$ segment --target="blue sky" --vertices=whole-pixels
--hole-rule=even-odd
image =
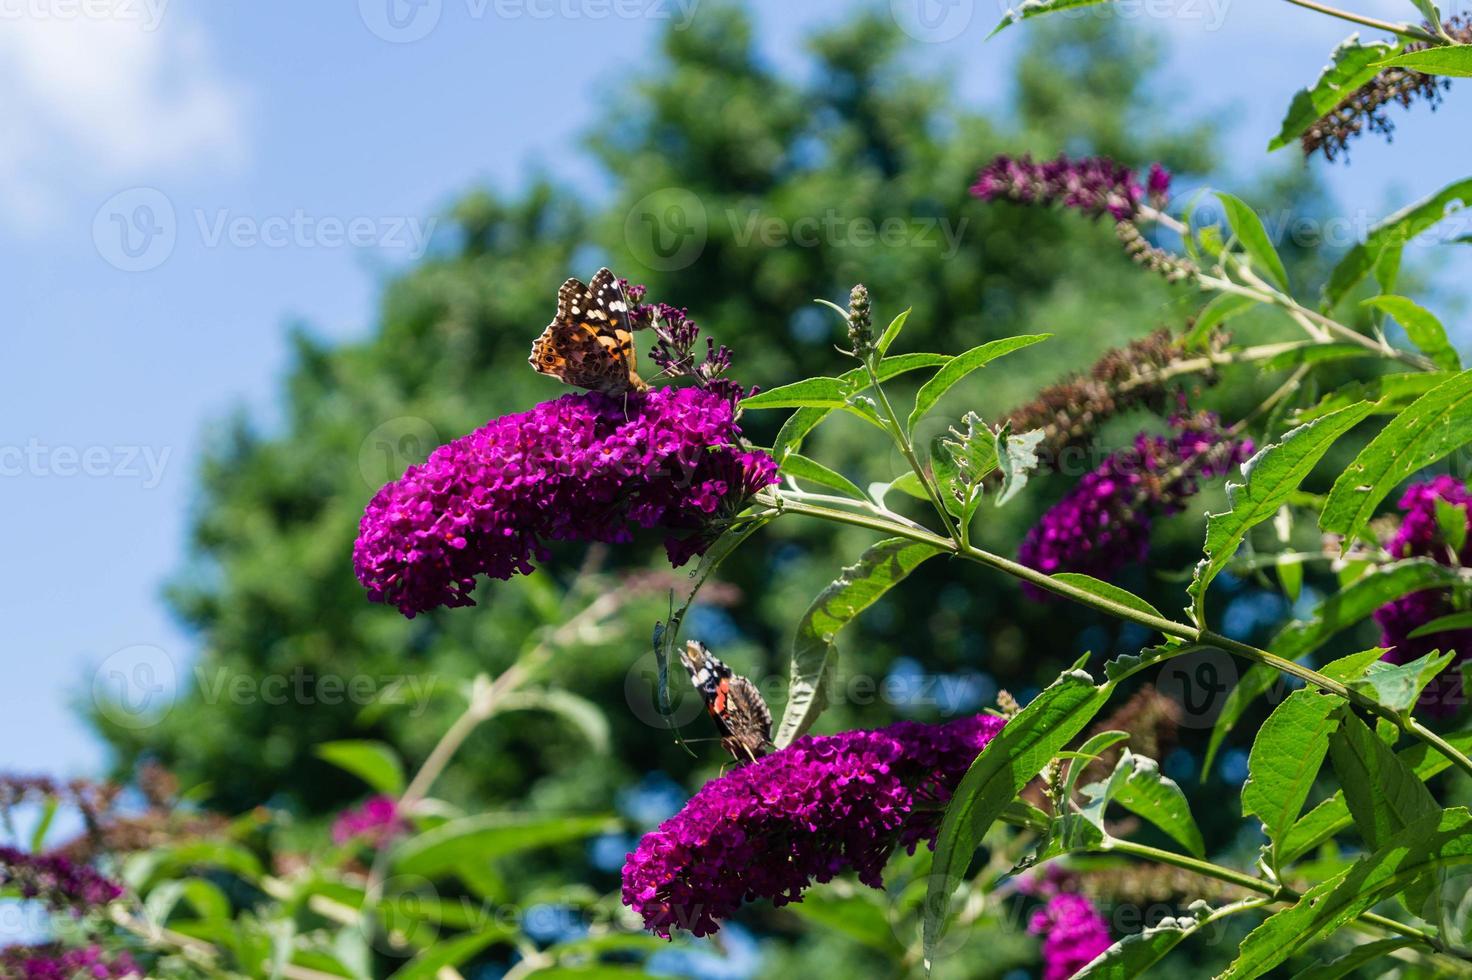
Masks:
[[[654,39],[670,22],[700,16],[700,0],[354,0],[320,3],[211,4],[181,0],[0,0],[0,268],[5,269],[0,314],[7,368],[0,394],[0,471],[8,558],[0,566],[0,615],[6,625],[8,676],[0,692],[0,769],[75,774],[96,769],[104,756],[68,707],[112,667],[144,660],[187,665],[195,642],[172,622],[158,597],[161,584],[179,566],[199,449],[207,424],[241,403],[268,414],[285,361],[284,331],[295,322],[340,339],[366,332],[383,279],[417,255],[436,212],[474,185],[513,189],[536,167],[566,177],[595,197],[602,186],[575,141],[604,105],[601,94],[620,73],[646,64]],[[1167,40],[1169,92],[1187,107],[1219,109],[1223,138],[1242,163],[1224,182],[1256,170],[1291,92],[1312,78],[1350,28],[1280,2],[1232,0],[1128,0],[1120,10]],[[1396,142],[1365,139],[1327,176],[1343,208],[1361,223],[1464,174],[1469,91],[1452,91],[1438,118],[1420,110],[1399,114]],[[1008,68],[1027,26],[982,43],[1000,13],[994,0],[925,0],[928,19],[915,18],[915,0],[884,2],[915,35],[918,70],[953,67],[969,103],[1003,105]],[[840,0],[755,0],[763,47],[778,64],[801,66],[801,35],[857,6]],[[1409,0],[1358,0],[1359,11],[1399,19],[1414,16]]]

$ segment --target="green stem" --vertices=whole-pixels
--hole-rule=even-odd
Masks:
[[[1442,39],[1411,24],[1398,24],[1342,10],[1311,0],[1286,0],[1288,3],[1332,17],[1412,39],[1436,45],[1442,45],[1447,43]]]
[[[883,534],[911,539],[1001,571],[1043,589],[1124,620],[1140,624],[1174,639],[1211,646],[1295,677],[1346,700],[1365,711],[1391,721],[1405,733],[1431,746],[1464,772],[1472,776],[1472,759],[1414,720],[1409,719],[1365,695],[1306,666],[1214,632],[1164,618],[1089,591],[996,554],[927,532],[868,515],[843,512],[823,507],[783,500],[777,492],[768,489],[758,496],[759,501],[777,509],[874,530]]]
[[[914,451],[908,434],[893,407],[878,377],[875,365],[874,356],[864,358],[864,365],[883,410],[886,423],[894,440],[924,488],[950,538],[960,543],[961,538],[941,495],[930,476],[921,465]]]

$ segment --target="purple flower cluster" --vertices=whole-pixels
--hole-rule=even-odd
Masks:
[[[0,887],[14,887],[23,898],[41,900],[54,910],[66,908],[79,913],[108,903],[122,895],[121,887],[86,865],[77,863],[59,854],[32,854],[7,846],[0,846]]]
[[[402,478],[383,487],[367,506],[354,550],[355,571],[372,600],[395,605],[408,617],[441,606],[469,606],[477,575],[504,579],[533,571],[532,559],[546,561],[548,541],[626,542],[637,528],[667,530],[666,549],[673,564],[680,565],[710,545],[712,526],[757,490],[776,481],[777,464],[768,455],[742,450],[732,402],[717,391],[663,388],[618,399],[595,393],[569,394],[523,413],[504,416],[434,451],[424,465],[411,467]]]
[[[946,802],[978,753],[1003,726],[1000,717],[976,716],[938,725],[904,721],[880,730],[805,737],[705,785],[680,812],[644,837],[623,867],[623,902],[641,915],[647,929],[668,939],[676,926],[699,936],[711,934],[745,902],[765,897],[777,905],[801,900],[801,892],[813,881],[826,882],[850,867],[867,886],[882,887],[881,870],[895,849],[933,842],[939,828],[940,805]]]
[[[1435,651],[1457,651],[1453,662],[1423,692],[1417,707],[1424,713],[1445,718],[1456,713],[1464,699],[1459,665],[1472,656],[1472,629],[1450,630],[1413,638],[1408,635],[1418,627],[1455,611],[1450,589],[1429,589],[1410,594],[1383,605],[1374,615],[1382,631],[1381,645],[1390,648],[1384,659],[1394,663],[1406,663]],[[1469,565],[1472,561],[1472,532],[1458,554],[1447,541],[1437,517],[1437,501],[1464,506],[1472,513],[1472,495],[1460,480],[1444,475],[1409,487],[1398,503],[1404,513],[1399,529],[1386,548],[1394,558],[1429,557],[1443,564]]]
[[[1020,203],[1048,205],[1060,204],[1097,216],[1107,212],[1118,221],[1133,221],[1147,193],[1152,202],[1162,203],[1169,189],[1170,174],[1157,164],[1152,164],[1143,188],[1133,170],[1105,157],[1091,157],[1074,160],[1064,156],[1038,164],[1028,156],[1016,157],[999,155],[979,173],[970,193],[986,201],[1005,199]]]
[[[1018,561],[1045,574],[1074,571],[1107,580],[1122,567],[1147,557],[1153,520],[1181,511],[1186,500],[1198,493],[1200,479],[1221,475],[1232,465],[1246,460],[1252,453],[1252,441],[1236,441],[1225,433],[1214,413],[1199,413],[1171,419],[1177,432],[1170,437],[1140,434],[1130,447],[1110,455],[1099,467],[1087,474],[1060,502],[1045,512],[1020,545]],[[1051,598],[1051,594],[1024,582],[1024,591],[1034,599]]]
[[[121,980],[143,976],[143,971],[131,955],[125,951],[109,957],[101,947],[94,945],[66,950],[55,944],[42,946],[11,946],[0,949],[0,975],[18,980]]]
[[[1043,936],[1042,953],[1044,964],[1043,980],[1067,980],[1112,945],[1108,924],[1089,900],[1081,895],[1067,892],[1054,895],[1043,908],[1035,913],[1029,924],[1029,932]]]
[[[392,796],[379,795],[370,798],[358,807],[341,812],[334,821],[331,832],[333,842],[339,846],[359,839],[378,848],[408,831],[408,824],[399,813],[397,802]]]

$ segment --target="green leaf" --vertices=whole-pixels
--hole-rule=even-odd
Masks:
[[[1286,837],[1280,849],[1283,863],[1287,864],[1312,851],[1353,825],[1353,820],[1342,790],[1319,804],[1297,822]],[[1449,768],[1452,763],[1446,756],[1425,743],[1418,742],[1397,754],[1397,758],[1423,783]],[[1457,750],[1464,753],[1472,750],[1472,731],[1447,736],[1446,740]]]
[[[1294,143],[1316,122],[1343,101],[1345,97],[1372,79],[1379,71],[1375,64],[1397,50],[1399,45],[1386,42],[1359,43],[1359,34],[1352,34],[1334,50],[1331,61],[1313,85],[1296,93],[1282,122],[1279,133],[1268,145],[1269,152]]]
[[[1463,504],[1453,504],[1439,497],[1435,501],[1435,513],[1439,529],[1445,542],[1452,552],[1459,554],[1465,546],[1468,528],[1467,515],[1467,506]]]
[[[40,816],[30,837],[30,850],[34,853],[41,853],[45,851],[45,841],[59,807],[59,800],[54,796],[48,796],[44,801]]]
[[[834,641],[838,632],[924,561],[941,552],[936,546],[894,537],[872,545],[853,566],[847,568],[813,601],[798,626],[793,642],[790,686],[788,700],[774,740],[777,747],[784,747],[808,729],[826,704],[825,686],[835,653]]]
[[[487,947],[497,942],[507,942],[517,937],[514,931],[504,926],[493,924],[488,927],[437,942],[391,975],[390,980],[432,980],[443,975],[456,975],[454,968],[464,964]],[[448,969],[450,974],[441,974]]]
[[[843,408],[854,389],[844,379],[829,377],[817,377],[774,388],[742,400],[738,406],[743,410],[754,410],[784,408]]]
[[[1278,844],[1297,820],[1329,748],[1330,736],[1338,725],[1338,709],[1345,703],[1342,699],[1308,690],[1299,690],[1289,695],[1267,718],[1254,741],[1249,756],[1249,777],[1242,789],[1242,816],[1258,815],[1272,847],[1276,867]]]
[[[1166,619],[1157,609],[1143,599],[1126,590],[1083,573],[1061,572],[1050,576],[1053,580],[1060,581],[1130,609],[1162,619]]]
[[[1351,974],[1356,970],[1400,949],[1410,946],[1414,941],[1405,937],[1396,937],[1362,944],[1342,956],[1327,962],[1320,960],[1313,965],[1296,974],[1292,980],[1338,980]]]
[[[1376,68],[1400,67],[1432,75],[1455,77],[1472,77],[1472,45],[1458,44],[1441,46],[1401,53],[1377,63]]]
[[[895,317],[890,323],[878,341],[876,347],[879,354],[883,357],[902,330],[912,310],[907,308]]]
[[[1086,672],[1070,669],[1039,694],[991,740],[968,769],[945,812],[935,847],[925,908],[924,953],[928,964],[943,930],[950,897],[961,880],[982,837],[1023,787],[1076,735],[1090,722],[1108,699],[1113,684],[1097,686]]]
[[[1408,634],[1408,638],[1414,639],[1443,632],[1472,628],[1472,611],[1463,611],[1439,617],[1413,630]]]
[[[1071,980],[1132,980],[1141,976],[1173,950],[1178,944],[1198,930],[1206,918],[1205,909],[1199,917],[1184,916],[1163,918],[1155,925],[1146,927],[1140,932],[1128,935],[1111,945],[1106,951],[1072,974]]]
[[[785,459],[786,455],[800,447],[806,436],[832,413],[832,409],[816,408],[800,408],[785,420],[772,446],[773,457],[780,462]]]
[[[1406,828],[1381,849],[1358,860],[1352,867],[1307,891],[1295,904],[1269,917],[1243,941],[1238,957],[1217,980],[1240,980],[1261,976],[1325,934],[1332,932],[1381,901],[1409,887],[1418,877],[1441,868],[1472,863],[1472,818],[1465,808],[1446,809]]]
[[[997,358],[1047,339],[1051,334],[1017,336],[994,341],[981,345],[953,358],[944,365],[917,393],[915,406],[907,422],[908,431],[913,432],[917,424],[935,405],[948,390],[973,372],[985,366]]]
[[[616,828],[617,821],[607,816],[484,813],[451,821],[402,841],[392,854],[396,873],[429,877],[456,872],[461,866],[474,867],[499,858],[537,848],[581,839]]]
[[[988,36],[988,39],[1012,24],[1036,17],[1064,10],[1097,5],[1109,0],[1024,0],[1018,7],[1008,9],[1001,20]]]
[[[1451,371],[1460,371],[1462,366],[1459,356],[1448,340],[1445,328],[1435,316],[1408,298],[1394,295],[1380,295],[1364,301],[1363,305],[1382,310],[1396,320],[1406,332],[1411,341],[1441,369]]]
[[[1453,211],[1454,205],[1459,209],[1472,201],[1472,177],[1449,184],[1437,193],[1394,213],[1371,228],[1364,242],[1353,247],[1340,261],[1333,271],[1324,292],[1324,305],[1329,308],[1336,304],[1384,259],[1384,254],[1397,253],[1413,238],[1439,222]]]
[[[1198,857],[1205,857],[1204,843],[1185,796],[1178,784],[1161,773],[1155,760],[1133,754],[1127,748],[1122,754],[1114,774],[1109,781],[1109,798],[1162,830],[1190,853]]]
[[[1278,371],[1307,364],[1314,364],[1360,358],[1380,357],[1380,353],[1357,344],[1347,343],[1318,343],[1309,341],[1301,344],[1260,362],[1259,369],[1264,372]]]
[[[1296,602],[1300,596],[1303,582],[1304,567],[1302,559],[1296,556],[1286,555],[1279,555],[1275,562],[1275,567],[1284,595],[1292,602]]]
[[[1427,587],[1450,584],[1458,579],[1455,571],[1428,559],[1414,559],[1396,563],[1366,575],[1321,603],[1311,620],[1290,622],[1268,645],[1268,649],[1289,660],[1297,660],[1313,652],[1338,633],[1361,622],[1384,604]],[[1203,772],[1210,771],[1215,756],[1226,737],[1250,705],[1272,687],[1278,677],[1276,671],[1262,665],[1254,665],[1241,678],[1227,697],[1215,722],[1203,765]]]
[[[1325,531],[1344,534],[1346,545],[1360,534],[1382,500],[1399,484],[1418,470],[1431,465],[1472,440],[1472,371],[1459,373],[1419,398],[1387,424],[1335,481],[1319,521]]]
[[[316,747],[315,753],[318,757],[358,777],[379,793],[396,797],[403,792],[405,781],[402,763],[392,747],[382,742],[366,740],[343,740],[324,743]]]
[[[610,728],[607,716],[597,704],[583,697],[561,689],[515,691],[502,696],[496,708],[497,712],[511,710],[540,710],[555,713],[570,723],[586,739],[594,754],[607,754],[611,743]]]
[[[1003,424],[996,434],[996,457],[1003,484],[996,501],[997,506],[1004,505],[1026,486],[1031,472],[1038,466],[1037,448],[1046,434],[1040,429],[1013,435],[1008,422]]]
[[[1331,761],[1343,788],[1343,797],[1361,835],[1372,850],[1385,846],[1394,835],[1440,808],[1418,776],[1367,726],[1351,711],[1345,710],[1340,713],[1340,726],[1330,739]]]
[[[1213,329],[1217,326],[1257,305],[1259,301],[1254,298],[1237,293],[1218,293],[1200,312],[1182,342],[1187,349],[1203,348]]]
[[[803,894],[803,900],[785,907],[800,918],[847,937],[888,955],[903,954],[903,949],[897,937],[887,904],[875,898],[876,893],[866,889],[840,891],[837,883],[824,887],[813,887]]]
[[[1424,688],[1456,657],[1456,650],[1444,654],[1430,653],[1405,664],[1393,664],[1383,661],[1373,663],[1364,677],[1351,682],[1349,686],[1395,712],[1408,712],[1416,702]]]
[[[1288,432],[1279,443],[1264,448],[1242,465],[1241,470],[1245,483],[1227,483],[1229,511],[1209,515],[1205,546],[1206,558],[1198,564],[1188,591],[1197,623],[1203,623],[1204,597],[1209,584],[1231,559],[1252,528],[1273,516],[1310,472],[1334,442],[1368,414],[1368,405],[1362,403],[1341,410]]]
[[[834,489],[860,500],[867,500],[866,495],[858,486],[841,474],[816,461],[795,452],[789,452],[782,459],[781,470],[785,475]]]
[[[1216,195],[1223,205],[1230,227],[1253,262],[1266,271],[1282,290],[1289,291],[1289,284],[1286,270],[1262,222],[1254,210],[1239,198],[1217,190]]]
[[[1373,379],[1346,384],[1328,393],[1315,404],[1298,410],[1293,418],[1297,425],[1309,422],[1347,406],[1364,401],[1371,402],[1371,415],[1396,414],[1422,395],[1454,376],[1454,372],[1408,372],[1385,375]]]

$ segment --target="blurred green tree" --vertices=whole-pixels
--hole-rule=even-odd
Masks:
[[[375,489],[448,438],[563,391],[525,366],[527,348],[549,316],[557,283],[606,263],[692,315],[737,353],[736,377],[765,386],[835,369],[836,323],[811,302],[815,295],[840,301],[855,281],[868,283],[882,318],[913,305],[905,348],[954,352],[1009,333],[1053,331],[1056,340],[1009,359],[1006,373],[976,375],[947,401],[994,418],[1064,370],[1086,366],[1104,348],[1158,325],[1179,325],[1197,302],[1192,293],[1131,268],[1107,226],[1031,209],[978,205],[966,192],[976,169],[997,152],[1107,152],[1135,165],[1159,158],[1185,174],[1208,172],[1215,160],[1206,126],[1166,124],[1150,96],[1157,53],[1134,33],[1097,17],[1032,30],[1014,78],[1016,118],[998,119],[957,104],[952,80],[925,67],[925,53],[883,17],[865,14],[813,38],[808,79],[777,72],[755,43],[750,19],[739,6],[707,4],[688,29],[666,35],[661,55],[628,82],[589,145],[609,177],[610,193],[592,202],[548,179],[509,199],[476,190],[454,207],[430,258],[386,283],[378,322],[361,341],[328,347],[299,329],[277,423],[238,414],[212,432],[193,524],[192,556],[168,592],[171,605],[200,639],[176,706],[159,724],[135,729],[94,714],[122,769],[155,757],[227,812],[270,800],[319,815],[362,793],[361,786],[315,758],[314,745],[339,737],[383,737],[422,757],[457,708],[449,690],[481,670],[499,671],[555,609],[557,584],[574,578],[581,557],[569,548],[533,578],[483,589],[481,609],[405,619],[365,600],[349,557],[362,508]],[[698,765],[666,732],[622,708],[663,598],[632,598],[625,628],[594,639],[575,661],[556,666],[558,682],[610,709],[613,759],[590,758],[555,719],[527,715],[480,730],[449,778],[465,804],[512,800],[540,807],[607,807],[616,789],[652,769],[683,779]],[[914,657],[932,670],[980,671],[1021,690],[1078,650],[1083,635],[1102,653],[1120,638],[1082,611],[1019,603],[1011,582],[977,573],[945,588],[924,573],[872,611],[846,639],[845,674],[883,679],[896,657]],[[865,540],[780,522],[730,562],[723,573],[746,597],[732,616],[708,608],[694,623],[741,670],[786,679],[785,641],[808,600]],[[863,434],[838,419],[821,431],[825,459],[847,459],[865,479],[897,475],[900,460],[874,459]],[[937,714],[935,703],[888,704],[859,684],[823,726],[879,725],[898,713]],[[997,515],[988,535],[1011,543],[1061,484]],[[323,685],[322,677],[342,678],[383,695],[375,705]],[[300,695],[278,699],[261,686],[265,677],[288,677]],[[759,443],[770,438],[778,419],[752,414],[747,431]],[[614,566],[644,565],[655,548],[608,555]],[[394,681],[410,674],[431,685],[409,690]],[[1278,200],[1303,199],[1306,188],[1292,186]]]

